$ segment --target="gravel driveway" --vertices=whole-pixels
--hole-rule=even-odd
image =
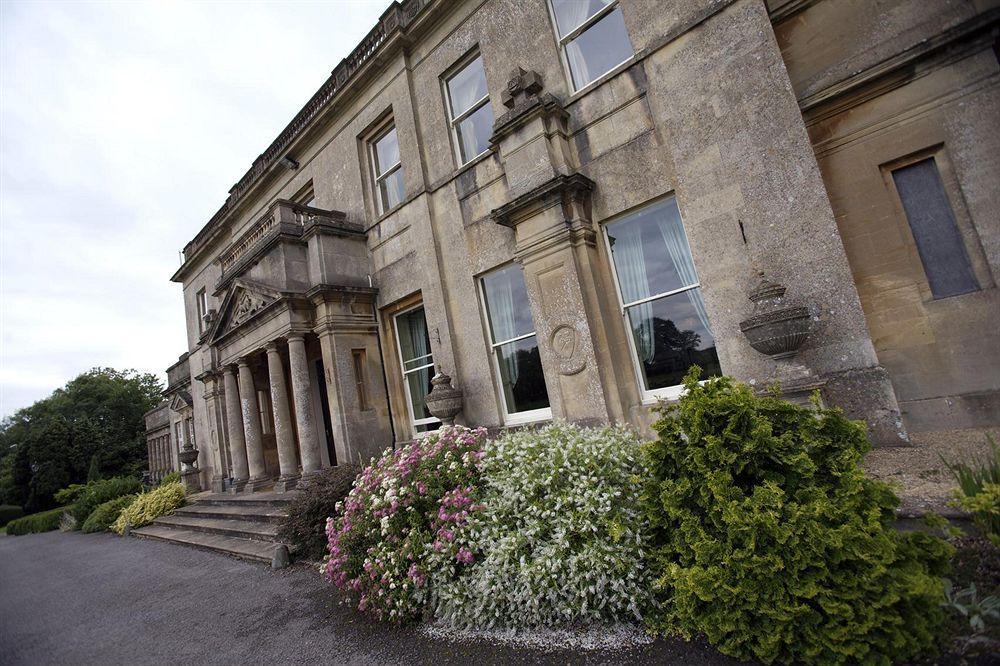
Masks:
[[[458,643],[428,638],[413,628],[397,628],[374,623],[344,605],[316,572],[301,565],[273,573],[268,567],[175,545],[110,535],[54,532],[16,537],[0,536],[0,664],[61,664],[199,664],[374,663],[383,664],[592,663],[731,664],[709,648],[681,642],[660,641],[628,651],[536,651],[472,642]]]

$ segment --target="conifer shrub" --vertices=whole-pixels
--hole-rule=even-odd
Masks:
[[[65,506],[29,515],[9,522],[6,526],[6,534],[13,536],[52,531],[59,528],[61,517],[66,510]]]
[[[340,465],[322,470],[309,478],[308,485],[300,491],[288,506],[288,516],[279,529],[279,538],[284,542],[295,547],[297,554],[315,561],[321,561],[327,551],[326,523],[328,518],[335,516],[337,504],[343,501],[350,491],[360,469],[353,465]]]
[[[141,481],[132,477],[116,477],[109,479],[96,481],[87,484],[72,507],[71,514],[77,521],[79,525],[83,524],[94,510],[101,504],[125,495],[135,494],[142,491]]]
[[[3,504],[4,505],[0,505],[0,527],[4,526],[11,521],[22,517],[24,514],[23,510],[20,506]]]
[[[109,530],[111,526],[117,519],[121,512],[133,502],[139,496],[135,494],[129,494],[103,503],[94,510],[82,525],[80,529],[85,533],[91,533]]]
[[[533,628],[641,622],[649,602],[650,577],[645,561],[649,533],[639,499],[645,474],[639,438],[622,427],[587,428],[557,422],[541,429],[509,432],[485,445],[478,488],[442,504],[439,520],[447,529],[433,545],[428,571],[436,616],[446,624],[466,628]]]
[[[87,488],[87,484],[72,484],[58,491],[54,495],[55,502],[62,506],[73,504]]]
[[[159,486],[166,485],[172,483],[176,483],[181,481],[181,476],[179,471],[171,471],[162,478],[158,484]]]
[[[758,397],[746,386],[724,377],[699,384],[697,367],[686,378],[686,395],[654,425],[659,438],[645,447],[650,471],[641,499],[652,528],[652,565],[660,609],[647,617],[651,626],[662,633],[703,634],[723,653],[742,659],[804,663],[882,663],[910,659],[931,648],[943,622],[943,581],[952,549],[942,540],[920,532],[900,533],[892,525],[898,500],[886,485],[866,477],[858,465],[869,446],[863,425],[846,419],[838,409],[810,410],[769,397]]]
[[[160,486],[137,496],[134,501],[124,508],[111,526],[112,530],[120,535],[124,534],[126,527],[137,528],[148,524],[159,517],[171,514],[177,508],[184,504],[186,495],[183,484],[178,482]]]

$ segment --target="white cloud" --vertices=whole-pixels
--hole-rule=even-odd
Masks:
[[[0,2],[0,416],[46,396],[80,372],[97,365],[161,373],[186,349],[180,287],[167,280],[178,265],[178,251],[222,204],[228,190],[375,22],[389,0],[369,2]]]

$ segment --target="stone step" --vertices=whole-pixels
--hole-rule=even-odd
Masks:
[[[251,521],[240,519],[217,519],[174,514],[156,519],[153,524],[178,529],[202,532],[245,539],[253,539],[273,542],[277,541],[278,526],[274,523]]]
[[[230,520],[239,520],[252,522],[278,524],[282,522],[287,514],[284,510],[271,507],[214,505],[197,502],[193,504],[178,508],[174,513],[175,516],[183,516],[196,518]]]
[[[279,494],[271,492],[265,493],[241,494],[202,494],[191,498],[194,503],[215,506],[240,506],[264,508],[287,508],[295,496],[293,492]]]
[[[134,530],[130,533],[138,537],[180,544],[215,552],[223,553],[249,560],[270,563],[272,559],[276,543],[272,542],[237,538],[187,529],[181,529],[154,524]]]

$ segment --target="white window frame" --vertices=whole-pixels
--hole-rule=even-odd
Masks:
[[[701,286],[700,279],[694,284],[663,292],[628,303],[624,303],[617,268],[614,262],[608,229],[609,225],[636,214],[644,209],[671,198],[677,199],[674,192],[664,195],[601,222],[602,234],[607,255],[610,264],[618,302],[635,375],[642,397],[642,404],[652,404],[661,400],[675,401],[686,393],[685,385],[681,384],[653,389],[646,389],[642,369],[627,312],[628,308],[648,302],[682,293]],[[682,215],[681,222],[687,236]],[[702,380],[699,384],[704,384],[706,380]],[[694,258],[692,254],[692,262],[694,265]],[[694,271],[697,275],[697,265]]]
[[[476,112],[486,104],[489,104],[490,97],[488,87],[486,94],[466,110],[457,116],[454,115],[454,106],[450,91],[449,82],[477,59],[482,59],[482,54],[477,50],[467,55],[451,68],[443,79],[444,91],[453,140],[455,157],[459,167],[469,164],[490,151],[489,145],[481,152],[463,161],[462,154],[462,147],[458,127],[461,122]],[[485,63],[483,69],[485,79]]]
[[[436,372],[436,367],[433,360],[434,356],[433,347],[428,355],[431,359],[431,363],[407,370],[402,354],[401,339],[399,334],[398,321],[399,317],[424,307],[426,326],[426,310],[421,302],[393,314],[392,318],[397,352],[407,411],[409,413],[412,432],[415,438],[420,438],[436,433],[442,422],[436,417],[417,418],[413,411],[413,403],[408,381],[407,375],[428,368],[432,368],[432,378]],[[417,431],[418,426],[435,425],[436,423],[439,427],[423,431]],[[428,340],[430,338],[428,328]]]
[[[376,207],[379,216],[383,215],[392,209],[387,207],[387,202],[383,200],[380,183],[402,168],[402,147],[399,141],[399,134],[394,119],[390,118],[373,133],[367,142],[369,155],[369,161],[372,175],[373,195],[375,199]],[[378,171],[376,144],[394,130],[396,130],[399,149],[399,160],[394,164],[388,167],[382,173]]]
[[[196,292],[196,307],[198,323],[198,329],[200,334],[204,334],[206,330],[206,324],[205,317],[208,311],[207,289],[203,287]]]
[[[622,61],[587,83],[577,88],[566,53],[566,45],[614,10],[620,4],[619,0],[615,0],[599,10],[579,25],[567,33],[565,37],[560,37],[559,24],[551,0],[546,0],[554,32],[559,48],[560,56],[567,79],[574,94],[582,91],[588,88],[604,77],[635,57],[635,48],[629,35],[630,45],[634,52]]]
[[[484,279],[491,274],[508,267],[512,264],[505,264],[495,268],[488,272],[481,275],[477,280],[479,293],[481,314],[483,318],[486,337],[489,344],[496,387],[502,412],[503,424],[508,425],[519,425],[548,420],[552,420],[551,399],[549,407],[518,412],[509,412],[507,407],[503,389],[498,347],[535,336],[537,342],[537,328],[533,328],[532,332],[499,342],[494,342],[490,321],[485,290]],[[544,381],[544,365],[542,369]],[[533,315],[532,322],[534,327]]]

